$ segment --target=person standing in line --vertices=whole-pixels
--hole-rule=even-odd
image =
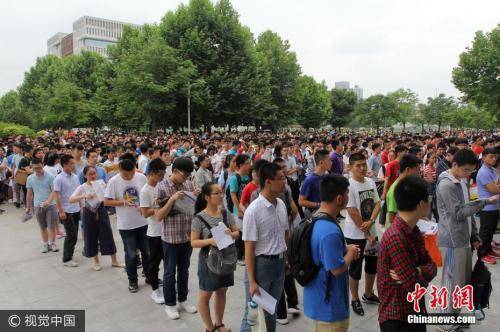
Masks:
[[[490,264],[496,264],[496,259],[500,257],[500,253],[494,250],[491,245],[495,231],[496,230],[499,218],[499,208],[498,204],[487,204],[480,213],[480,223],[479,236],[482,242],[477,254],[482,260],[484,262]],[[483,163],[476,177],[478,192],[479,199],[487,199],[500,193],[500,186],[498,174],[495,168],[498,157],[495,148],[487,148],[482,151],[482,159]]]
[[[198,157],[198,161],[199,167],[195,174],[194,181],[194,183],[195,187],[201,189],[202,186],[206,183],[212,182],[214,181],[212,173],[208,168],[209,167],[211,162],[209,157],[206,154],[202,154]]]
[[[61,158],[61,164],[63,171],[54,179],[53,188],[53,194],[56,199],[56,204],[60,220],[64,227],[66,233],[63,250],[63,262],[66,267],[77,267],[78,263],[73,260],[74,251],[77,241],[81,207],[79,203],[70,203],[69,199],[80,184],[78,178],[74,173],[75,167],[75,161],[73,155],[63,155]]]
[[[163,292],[165,303],[165,312],[169,318],[175,320],[180,318],[179,312],[177,308],[177,301],[179,306],[187,312],[193,314],[197,312],[197,308],[188,301],[188,293],[189,269],[192,250],[190,240],[191,224],[194,214],[194,199],[191,203],[192,195],[198,195],[199,190],[195,190],[194,185],[189,179],[194,167],[193,161],[186,157],[177,157],[174,161],[172,167],[172,174],[169,178],[158,183],[155,189],[155,219],[163,224],[162,231],[162,243],[164,255],[164,267]],[[190,205],[193,209],[181,209],[176,202],[184,201],[183,206]]]
[[[379,324],[382,332],[425,332],[427,327],[423,324],[408,324],[408,315],[417,314],[413,309],[413,303],[407,300],[407,294],[413,292],[417,283],[426,288],[437,272],[437,268],[425,247],[423,236],[416,225],[419,219],[428,217],[430,206],[427,183],[422,179],[412,174],[400,180],[395,186],[394,194],[397,206],[398,212],[391,227],[386,230],[381,240],[381,250],[377,266],[377,287],[380,295],[379,316]],[[424,296],[420,301],[421,315],[426,313]]]
[[[332,161],[327,150],[322,149],[315,152],[314,157],[315,163],[316,165],[314,173],[309,174],[302,184],[299,197],[299,203],[301,207],[305,208],[304,214],[307,217],[311,215],[319,208],[321,199],[320,196],[320,183],[324,176],[331,168]]]
[[[100,272],[101,268],[99,257],[99,252],[103,255],[111,255],[112,267],[117,267],[122,268],[124,266],[118,262],[116,255],[116,247],[113,236],[108,214],[102,202],[98,197],[94,186],[100,186],[100,190],[104,193],[105,185],[104,181],[98,181],[98,172],[94,166],[86,165],[83,170],[83,175],[86,181],[78,187],[69,199],[69,203],[79,203],[83,207],[82,216],[83,227],[82,227],[84,243],[83,256],[90,258],[94,258],[94,265],[93,269]]]
[[[149,164],[149,174],[147,174],[147,182],[140,191],[140,205],[142,216],[148,219],[147,237],[150,253],[150,258],[148,276],[152,290],[151,299],[158,304],[163,304],[164,300],[163,289],[159,289],[159,280],[158,276],[159,270],[159,265],[163,259],[163,251],[161,238],[162,230],[162,225],[154,217],[155,212],[154,208],[156,205],[154,201],[155,191],[157,184],[163,180],[166,172],[166,165],[162,159],[157,158],[152,160]]]
[[[479,212],[488,204],[497,203],[499,195],[495,195],[485,199],[470,201],[467,180],[475,170],[478,160],[473,151],[468,149],[463,149],[454,154],[451,169],[442,173],[439,177],[437,189],[437,199],[439,218],[437,240],[437,244],[443,260],[443,273],[440,286],[445,287],[449,290],[448,304],[453,302],[451,296],[456,286],[463,288],[470,278],[472,271],[472,248],[479,249],[481,243],[477,233],[477,227],[473,215]],[[440,326],[440,331],[456,331],[460,326],[455,325]],[[443,313],[456,315],[460,313],[460,309],[455,309],[450,305]]]
[[[330,171],[330,174],[335,174],[342,175],[344,171],[344,166],[343,155],[344,147],[341,143],[341,142],[337,140],[333,140],[331,144],[333,150],[330,155],[330,160],[331,158],[332,163]]]
[[[336,219],[340,211],[346,208],[349,198],[349,182],[344,176],[331,174],[324,177],[320,184],[321,196],[321,205],[316,215],[325,216],[316,221],[311,236],[311,252],[314,263],[320,268],[317,277],[304,287],[304,311],[306,316],[313,320],[315,332],[347,332],[349,325],[349,282],[348,269],[350,264],[360,256],[359,246],[354,244],[346,245],[344,236],[340,225]]]
[[[139,194],[141,190],[147,182],[145,175],[136,171],[134,154],[126,153],[121,156],[119,165],[120,173],[112,178],[107,184],[104,196],[104,206],[111,206],[116,208],[117,226],[124,245],[126,271],[129,283],[128,288],[129,292],[134,293],[138,292],[138,276],[137,272],[138,250],[140,251],[144,271],[147,271],[149,266],[149,248],[146,235],[147,229],[147,220],[140,214],[140,199]],[[146,279],[147,284],[150,281]]]
[[[223,322],[223,318],[226,302],[226,295],[228,288],[234,286],[234,272],[223,275],[217,275],[210,271],[208,268],[206,259],[210,246],[216,246],[215,240],[211,235],[210,229],[206,226],[214,227],[218,226],[221,222],[225,224],[227,228],[226,233],[230,235],[234,239],[239,237],[240,233],[235,223],[233,215],[223,208],[221,210],[223,194],[224,193],[219,185],[212,182],[203,185],[195,203],[195,216],[192,222],[191,229],[191,246],[194,248],[200,248],[198,263],[199,295],[198,306],[203,323],[208,331],[228,332]],[[215,313],[215,321],[212,320],[209,303],[211,298],[215,292],[215,299],[214,305]]]
[[[347,206],[347,214],[344,232],[347,244],[354,244],[359,246],[360,250],[360,257],[354,261],[349,267],[349,286],[352,298],[351,303],[354,312],[363,317],[364,311],[358,293],[359,280],[361,280],[363,260],[365,260],[365,290],[362,298],[363,302],[373,304],[380,304],[379,299],[375,294],[373,289],[376,276],[377,256],[364,256],[364,250],[369,240],[370,245],[374,246],[377,240],[375,235],[372,234],[372,228],[380,211],[380,200],[376,185],[370,178],[366,177],[367,171],[367,165],[365,156],[360,153],[353,153],[349,159],[349,163],[352,176],[349,181],[350,182],[349,193],[349,200]]]
[[[255,294],[260,294],[261,287],[275,299],[279,299],[283,291],[285,275],[286,240],[290,235],[286,207],[285,203],[277,197],[283,192],[286,180],[286,176],[279,166],[273,163],[262,165],[260,172],[260,185],[262,190],[258,198],[250,204],[245,213],[243,221],[243,239],[245,243],[245,261],[246,265],[245,280],[245,292],[246,296],[244,316],[242,320],[241,331],[251,331],[247,321],[248,309],[247,305]],[[276,314],[272,315],[266,312],[265,321],[268,332],[276,332]]]
[[[53,186],[54,177],[44,171],[43,167],[42,160],[34,158],[32,162],[32,168],[34,172],[27,179],[26,187],[27,189],[26,213],[34,213],[40,227],[42,242],[43,242],[42,253],[45,253],[49,251],[58,252],[59,250],[55,242],[55,231],[56,221],[58,217],[57,214],[56,206],[51,194]]]

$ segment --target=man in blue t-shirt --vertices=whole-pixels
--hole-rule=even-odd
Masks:
[[[343,234],[339,224],[334,219],[342,209],[345,209],[349,199],[348,194],[349,181],[341,175],[326,175],[321,182],[320,187],[321,204],[317,214],[321,213],[331,217],[317,220],[314,226],[311,238],[312,257],[315,264],[321,267],[316,278],[307,284],[304,288],[304,312],[308,318],[312,319],[314,324],[314,331],[338,331],[347,332],[349,325],[349,284],[348,265],[359,257],[360,250],[358,245],[350,245],[346,246]]]
[[[500,253],[493,249],[491,243],[497,226],[499,215],[499,210],[498,201],[495,203],[489,204],[484,207],[480,214],[480,225],[479,236],[482,242],[481,246],[478,251],[478,255],[483,262],[490,264],[496,264],[496,258],[500,258]],[[479,170],[476,179],[479,199],[486,199],[491,197],[500,193],[500,187],[499,180],[495,166],[497,162],[497,156],[495,148],[488,148],[483,151],[482,158],[483,164]]]
[[[320,193],[320,183],[324,176],[330,169],[332,165],[332,161],[329,157],[329,152],[326,150],[318,150],[314,155],[315,164],[316,164],[314,172],[307,176],[301,186],[299,198],[299,205],[303,207],[306,216],[310,216],[315,211],[319,208],[321,200]]]
[[[98,158],[98,154],[96,150],[92,149],[91,149],[87,151],[86,155],[87,161],[87,165],[95,168],[98,175],[98,179],[102,180],[106,183],[108,181],[107,174],[104,168],[97,166]],[[84,167],[78,174],[77,173],[80,184],[84,184],[85,180],[83,173]]]

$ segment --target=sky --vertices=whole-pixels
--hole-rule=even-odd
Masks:
[[[363,88],[365,97],[379,93],[386,93],[401,88],[408,88],[416,92],[422,101],[441,93],[459,96],[451,81],[451,69],[457,65],[459,55],[470,44],[477,30],[490,31],[500,23],[500,0],[343,0],[232,0],[233,5],[240,15],[240,21],[251,29],[256,39],[261,32],[271,29],[289,41],[292,51],[296,52],[303,74],[312,76],[319,81],[325,81],[328,87],[333,87],[335,81],[350,81],[352,88],[355,84]],[[37,57],[46,55],[46,41],[57,32],[72,32],[72,22],[85,15],[93,16],[139,24],[159,22],[165,13],[188,1],[158,0],[0,0],[0,95],[19,86],[22,82],[25,72],[34,64]]]

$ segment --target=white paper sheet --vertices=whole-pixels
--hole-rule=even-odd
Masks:
[[[234,243],[234,241],[231,235],[224,232],[228,229],[224,223],[220,222],[219,223],[216,227],[212,227],[211,230],[212,237],[214,238],[216,243],[219,250],[226,248],[230,245]]]
[[[106,185],[104,181],[102,180],[97,180],[92,182],[92,187],[96,195],[99,202],[103,202],[104,200],[105,189]]]
[[[260,295],[255,294],[252,298],[252,300],[260,306],[267,312],[272,316],[275,312],[276,308],[277,300],[272,297],[272,296],[259,286]]]
[[[425,235],[433,235],[437,234],[438,229],[438,225],[437,223],[421,219],[417,221],[417,226],[421,232],[422,233]]]

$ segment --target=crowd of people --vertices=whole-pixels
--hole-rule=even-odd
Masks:
[[[495,264],[500,255],[500,244],[493,239],[499,220],[499,170],[500,136],[490,133],[373,134],[357,132],[342,133],[332,132],[265,132],[141,135],[112,132],[49,132],[37,138],[10,137],[0,140],[0,198],[6,204],[25,209],[24,222],[33,216],[39,224],[43,253],[60,251],[57,242],[62,243],[62,263],[69,268],[77,268],[80,264],[73,258],[80,228],[83,240],[83,256],[93,259],[93,270],[102,270],[100,256],[110,256],[112,268],[125,268],[129,283],[128,291],[138,292],[140,271],[151,288],[151,301],[165,306],[166,315],[173,320],[181,318],[180,311],[194,314],[198,312],[207,331],[229,332],[223,321],[228,287],[243,287],[246,295],[240,331],[250,331],[254,322],[252,300],[264,290],[277,300],[276,314],[265,313],[266,331],[276,331],[276,324],[288,325],[288,315],[304,314],[314,322],[314,331],[348,331],[350,314],[364,315],[364,305],[378,305],[380,329],[384,331],[426,331],[426,325],[408,323],[407,316],[414,313],[414,305],[406,300],[417,284],[426,288],[438,272],[435,260],[426,249],[423,236],[416,224],[420,219],[438,222],[437,245],[443,262],[441,284],[451,289],[466,286],[471,276],[473,250],[484,264]],[[317,276],[303,287],[303,302],[300,306],[289,249],[293,234],[303,220],[315,220],[310,241],[311,258],[319,270]],[[199,288],[197,304],[189,299],[189,270],[193,248],[199,249],[197,273]],[[212,230],[222,225],[235,244],[220,250]],[[123,256],[117,253],[112,224],[114,217],[124,248]],[[234,285],[236,264],[244,267],[244,284]],[[440,326],[440,330],[455,331],[461,326]],[[364,271],[365,281],[361,296],[358,287]],[[461,311],[450,306],[445,312],[456,315]],[[214,299],[214,315],[209,311],[212,295]],[[163,260],[163,278],[159,278],[160,265]],[[222,258],[218,267],[212,262]]]

